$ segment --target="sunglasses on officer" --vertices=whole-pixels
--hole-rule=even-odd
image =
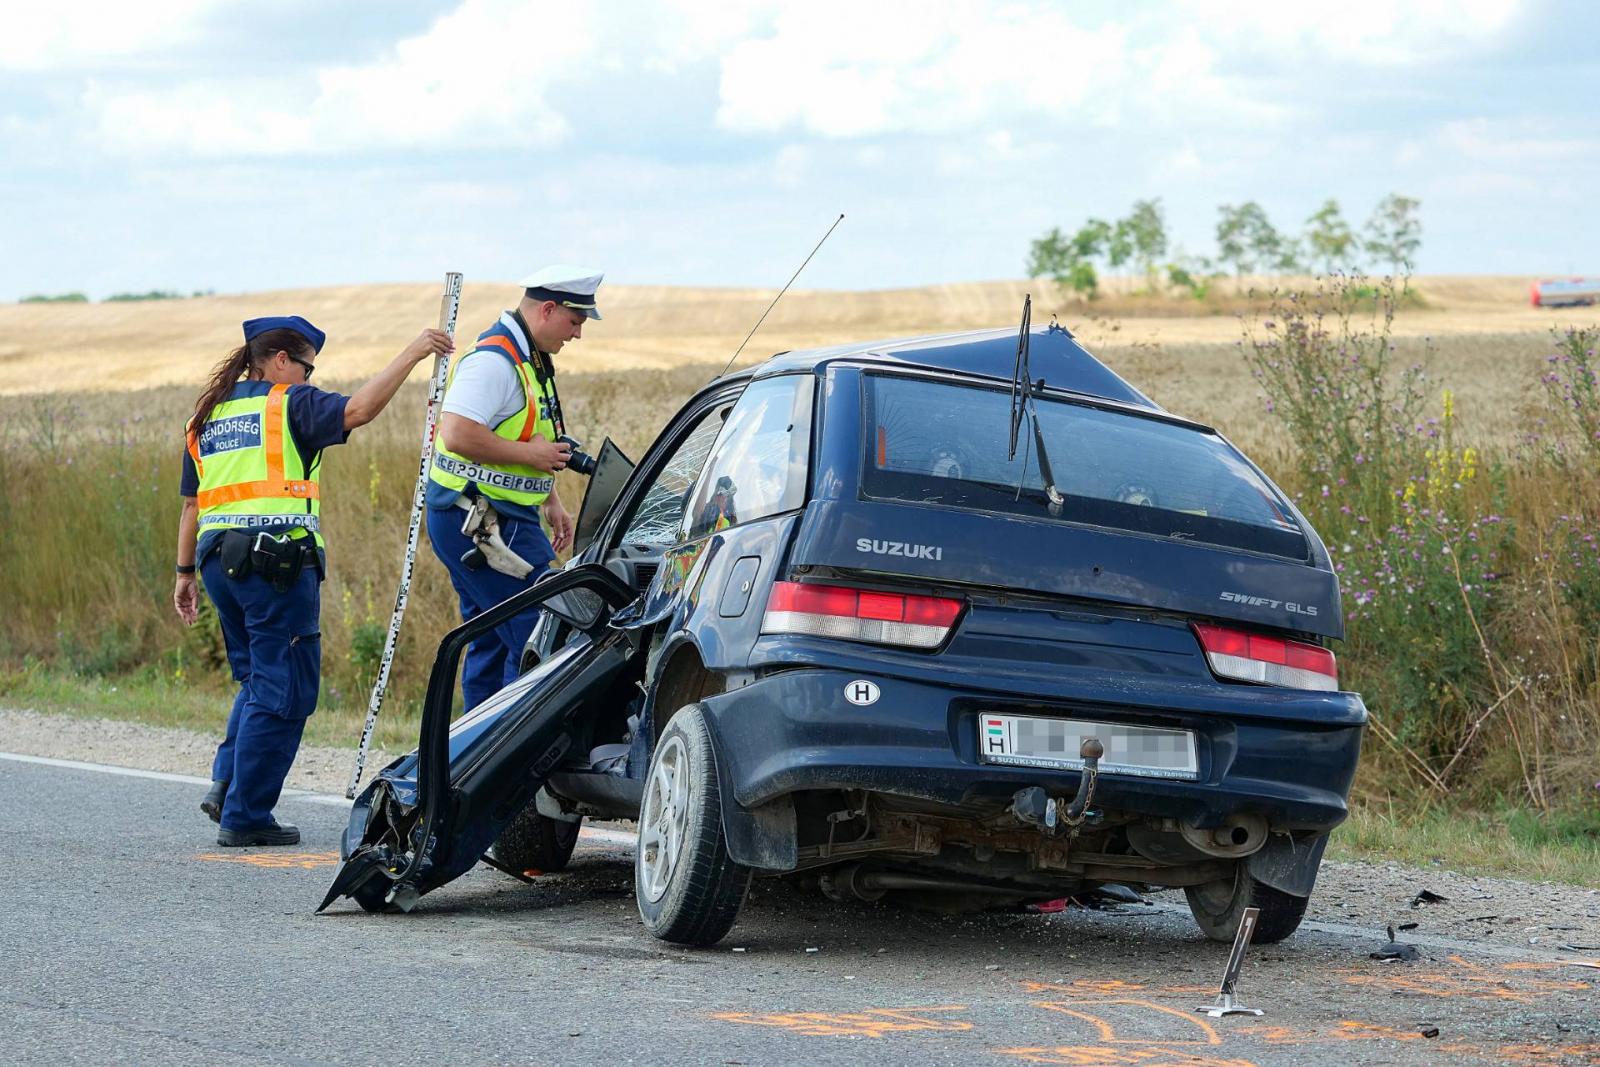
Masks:
[[[304,370],[304,380],[308,382],[312,376],[314,369],[314,364],[283,349],[282,353],[288,360],[301,366]]]

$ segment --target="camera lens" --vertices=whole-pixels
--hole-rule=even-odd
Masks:
[[[568,435],[561,435],[557,440],[570,446],[571,450],[566,468],[584,476],[592,475],[596,467],[596,460],[591,456],[583,452],[581,442]]]

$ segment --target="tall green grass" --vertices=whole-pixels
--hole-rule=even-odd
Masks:
[[[183,627],[171,606],[183,426],[199,387],[73,396],[48,395],[0,399],[0,484],[6,485],[0,525],[0,662],[12,670],[61,670],[84,676],[174,683],[216,694],[217,722],[225,718],[229,683],[220,630],[205,598],[197,626]],[[324,455],[322,507],[330,570],[323,592],[324,708],[365,708],[387,628],[404,552],[407,519],[417,475],[425,388],[420,381],[408,385],[379,419]],[[713,377],[717,367],[692,365],[669,371],[563,377],[562,392],[571,432],[595,450],[607,433],[635,460],[686,396]],[[442,566],[432,555],[423,533],[385,715],[415,715],[438,639],[459,620],[458,603]],[[558,486],[565,502],[576,510],[586,480],[563,473]]]
[[[1526,337],[1446,337],[1434,343],[1393,339],[1389,329],[1405,291],[1356,280],[1280,297],[1250,319],[1237,350],[1113,350],[1107,360],[1176,411],[1211,419],[1235,436],[1297,500],[1327,542],[1341,576],[1349,639],[1339,648],[1342,683],[1365,694],[1375,722],[1357,788],[1358,799],[1391,810],[1508,809],[1600,820],[1594,784],[1600,776],[1600,473],[1600,396],[1594,352],[1600,329],[1557,332],[1535,360]],[[199,384],[140,392],[0,398],[0,699],[37,691],[51,671],[180,687],[223,720],[230,688],[215,618],[185,629],[170,608],[181,428]],[[364,709],[393,602],[417,463],[424,393],[420,381],[404,389],[389,411],[324,458],[324,516],[331,566],[323,597],[324,707],[340,714]],[[711,363],[661,371],[562,376],[569,430],[595,448],[606,433],[636,459],[682,402],[720,369]],[[423,544],[385,716],[404,724],[416,713],[436,642],[459,618],[447,575]],[[559,481],[568,506],[578,506],[585,480],[569,473]],[[1264,396],[1266,413],[1240,384],[1252,373]]]

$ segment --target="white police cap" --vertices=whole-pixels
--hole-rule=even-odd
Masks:
[[[596,307],[595,294],[604,277],[603,273],[592,268],[565,264],[555,264],[544,268],[524,278],[520,283],[531,298],[538,300],[552,300],[563,306],[582,313],[588,318],[598,319],[602,318]]]

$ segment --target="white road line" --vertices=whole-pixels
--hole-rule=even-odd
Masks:
[[[212,783],[208,778],[95,763],[35,756],[0,751],[0,760],[97,773],[207,787]],[[284,789],[281,795],[284,800],[321,804],[348,809],[352,803],[341,795],[294,789]],[[581,837],[597,843],[633,847],[637,841],[634,834],[585,826],[581,831]]]
[[[95,763],[0,752],[0,759],[66,769],[111,774],[121,776],[196,785],[208,788],[212,782],[208,778]],[[339,806],[349,808],[350,802],[341,796],[287,788],[281,792],[281,798]]]

